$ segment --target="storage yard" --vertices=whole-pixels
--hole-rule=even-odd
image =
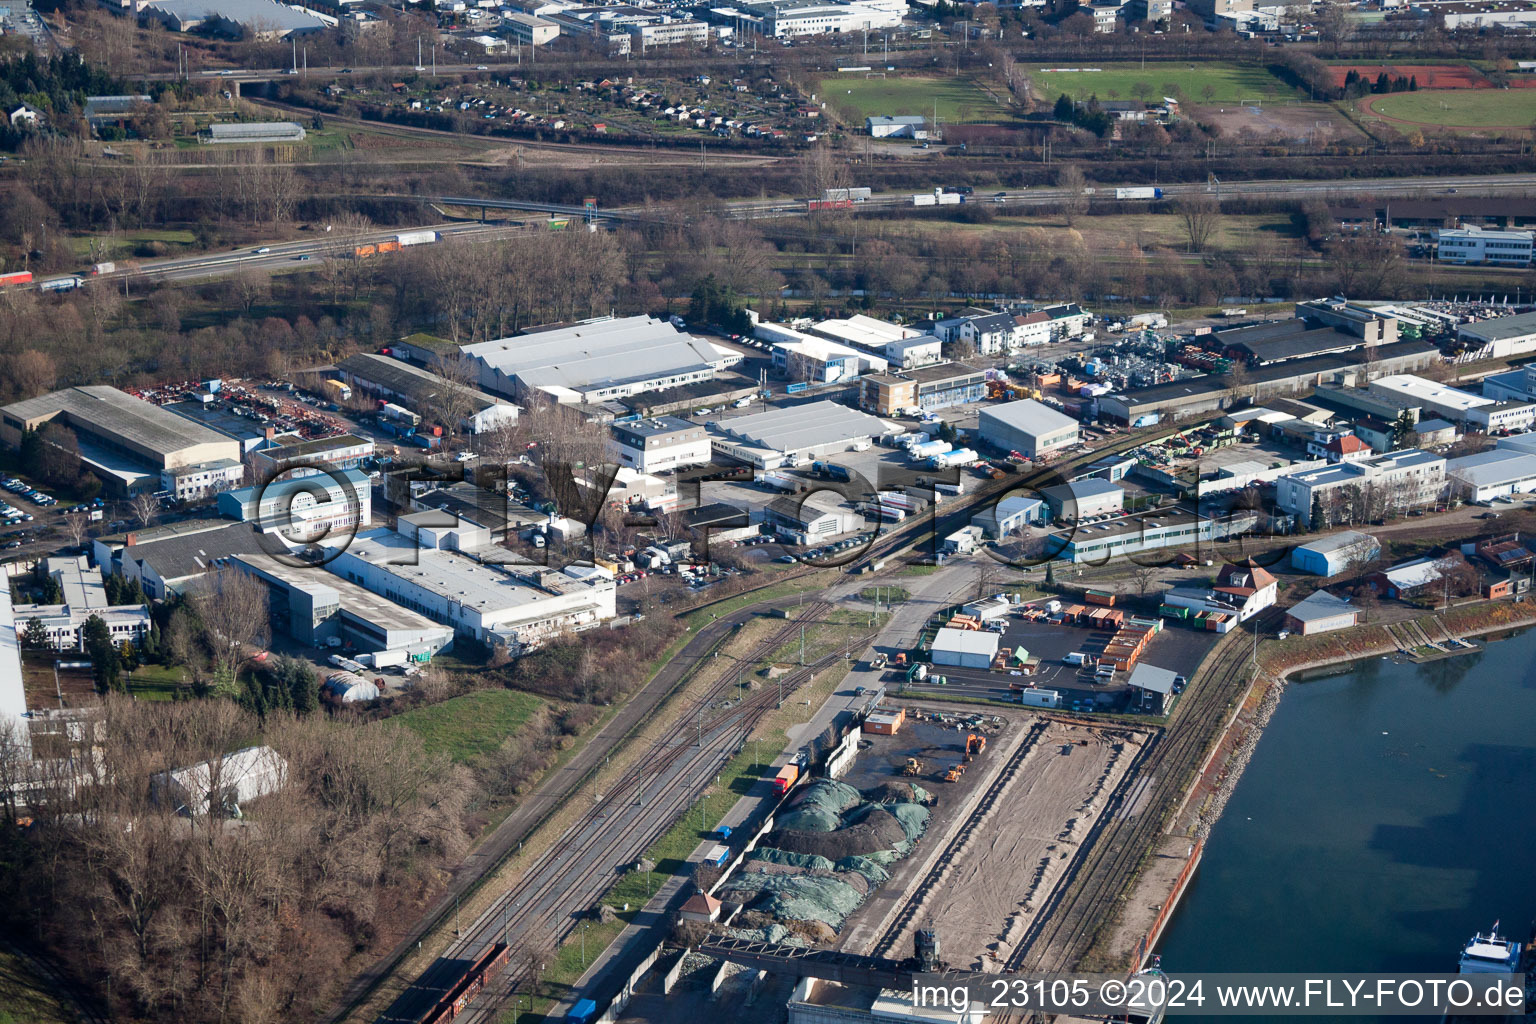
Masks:
[[[1016,723],[1023,741],[1002,765],[1001,787],[987,792],[953,841],[946,837],[929,851],[933,863],[910,904],[883,933],[878,946],[886,950],[909,950],[918,921],[935,928],[942,937],[952,967],[1001,972],[1062,881],[1074,852],[1092,834],[1109,797],[1151,734],[1133,729],[1095,727],[1061,720],[1033,719]]]

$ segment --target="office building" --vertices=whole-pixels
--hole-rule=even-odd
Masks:
[[[302,544],[368,527],[372,513],[370,481],[368,475],[354,468],[336,474],[286,475],[267,483],[224,492],[218,496],[218,514],[239,521],[252,523],[258,532],[278,534],[291,544]]]
[[[374,456],[375,446],[373,440],[353,434],[345,434],[324,438],[306,439],[296,433],[273,436],[257,447],[250,457],[255,486],[272,481],[285,474],[300,476],[328,471],[335,472],[357,469]]]
[[[1438,497],[1445,483],[1446,459],[1412,448],[1357,461],[1339,463],[1281,477],[1276,480],[1276,504],[1284,511],[1299,517],[1315,529],[1328,524],[1364,520],[1397,514],[1433,503]],[[1322,513],[1324,523],[1312,522],[1315,507]]]
[[[1511,266],[1527,266],[1531,263],[1533,246],[1533,231],[1494,230],[1470,226],[1465,228],[1443,229],[1438,234],[1437,257],[1440,261],[1459,264],[1489,264]]]
[[[671,472],[692,466],[708,464],[712,456],[711,440],[704,427],[676,417],[655,417],[616,422],[610,427],[612,451],[620,464],[646,474]]]
[[[913,410],[926,413],[960,404],[982,401],[986,396],[986,371],[962,363],[944,363],[910,371],[865,376],[860,382],[860,408],[884,416],[914,415]]]

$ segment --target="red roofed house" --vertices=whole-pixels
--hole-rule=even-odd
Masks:
[[[679,910],[679,917],[685,921],[694,921],[704,923],[710,923],[715,921],[721,908],[721,901],[703,892],[699,892],[688,899]]]
[[[1331,463],[1337,463],[1363,460],[1371,457],[1373,453],[1370,445],[1355,435],[1341,435],[1329,441],[1326,446],[1326,458]]]
[[[1276,603],[1278,588],[1277,579],[1260,566],[1228,564],[1223,566],[1217,577],[1215,586],[1208,588],[1197,585],[1175,586],[1163,594],[1163,603],[1198,611],[1234,614],[1240,623]]]

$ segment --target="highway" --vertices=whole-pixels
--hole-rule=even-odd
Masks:
[[[482,224],[462,221],[430,223],[345,237],[319,234],[312,238],[242,248],[223,253],[140,261],[104,276],[109,280],[176,281],[212,278],[255,269],[266,273],[317,269],[317,263],[350,252],[354,245],[387,240],[400,230],[436,229],[446,238],[493,240],[539,229],[525,224]],[[1268,180],[1219,184],[1189,183],[1160,185],[1166,199],[1192,195],[1214,195],[1223,199],[1242,198],[1300,199],[1313,198],[1423,198],[1452,193],[1478,195],[1517,196],[1536,193],[1536,175],[1504,174],[1461,177],[1389,178],[1320,181]],[[367,197],[415,202],[431,209],[450,205],[466,209],[511,211],[578,219],[589,216],[582,206],[483,196],[384,195]],[[1064,189],[1052,188],[984,192],[966,197],[968,203],[1020,211],[1058,208],[1067,195]],[[805,200],[785,199],[724,201],[717,206],[727,218],[749,220],[807,217]],[[886,212],[912,207],[912,192],[880,193],[837,213]],[[653,222],[658,218],[655,207],[599,207],[590,217],[602,223]],[[1115,203],[1113,185],[1100,185],[1087,197],[1092,201]],[[1125,200],[1129,208],[1138,209],[1147,201]],[[1494,268],[1472,267],[1483,274]]]

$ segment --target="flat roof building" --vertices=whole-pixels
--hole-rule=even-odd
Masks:
[[[1536,351],[1536,312],[1501,317],[1460,325],[1457,329],[1457,337],[1471,347],[1462,357],[1469,360],[1504,358]]]
[[[1003,497],[971,516],[970,524],[980,529],[985,537],[996,540],[1014,533],[1026,526],[1043,524],[1045,520],[1046,505],[1043,499],[1014,494]]]
[[[371,484],[368,475],[356,469],[342,470],[334,477],[329,474],[314,474],[302,477],[284,476],[268,484],[252,486],[224,492],[217,497],[219,514],[238,521],[253,523],[259,532],[277,534],[290,544],[299,545],[359,529],[367,529],[371,519]]]
[[[1079,522],[1086,519],[1122,510],[1124,506],[1125,490],[1117,484],[1098,478],[1090,478],[1065,484],[1045,488],[1040,492],[1049,506],[1052,516],[1070,522]]]
[[[908,410],[917,409],[925,412],[983,400],[986,396],[986,371],[961,363],[943,363],[907,371],[869,375],[860,380],[860,407],[879,415],[894,416],[910,414]]]
[[[79,442],[82,460],[101,480],[108,493],[118,496],[166,490],[183,499],[199,498],[237,484],[243,475],[241,443],[116,389],[104,386],[83,386],[60,390],[0,408],[0,438],[8,448],[19,448],[23,433],[54,422],[73,430]]]
[[[341,361],[337,366],[345,382],[372,395],[403,403],[413,411],[430,420],[438,408],[446,404],[462,405],[465,410],[459,427],[473,433],[480,433],[505,422],[515,422],[519,412],[518,406],[474,388],[451,382],[427,369],[387,356],[371,353],[360,353]],[[444,402],[444,394],[450,390],[460,396],[449,402]]]
[[[666,416],[615,422],[610,428],[612,449],[621,464],[647,474],[670,472],[711,462],[712,452],[710,437],[704,427],[680,418]]]
[[[1504,495],[1527,493],[1536,489],[1536,455],[1508,448],[1498,448],[1450,460],[1446,465],[1445,473],[1456,496],[1473,503],[1486,503]]]
[[[981,440],[1003,451],[1019,451],[1033,460],[1079,443],[1079,422],[1039,401],[1025,399],[982,409],[979,415],[978,433]]]
[[[463,354],[477,362],[481,386],[491,392],[517,398],[540,391],[564,403],[580,402],[593,403],[705,380],[741,361],[742,354],[680,331],[669,322],[646,316],[607,318],[462,347]]]
[[[1103,564],[1116,557],[1151,551],[1175,550],[1203,560],[1211,557],[1217,543],[1241,536],[1253,530],[1258,525],[1258,514],[1251,512],[1240,512],[1220,517],[1209,517],[1180,508],[1122,517],[1089,529],[1075,528],[1051,534],[1047,540],[1046,553],[1073,563]]]
[[[869,445],[874,439],[892,431],[891,425],[875,417],[828,400],[788,406],[709,423],[715,451],[727,457],[765,469],[774,469]]]
[[[343,434],[322,438],[306,439],[297,434],[283,434],[264,441],[250,456],[255,485],[259,486],[284,474],[320,473],[324,470],[341,471],[356,469],[374,455],[375,445],[371,439],[353,434]]]
[[[505,646],[515,654],[530,650],[562,634],[593,627],[615,616],[615,581],[603,575],[578,576],[541,566],[487,564],[460,552],[422,546],[415,538],[383,528],[359,534],[349,545],[333,550],[334,557],[325,564],[330,572],[490,646]]]
[[[1302,518],[1314,529],[1337,523],[1360,521],[1394,514],[1431,503],[1437,499],[1445,481],[1446,460],[1434,454],[1414,449],[1406,449],[1356,461],[1344,462],[1280,477],[1276,481],[1276,505],[1284,511]],[[1320,512],[1324,522],[1314,522],[1314,512]]]
[[[275,618],[287,620],[290,638],[307,645],[318,645],[333,637],[346,641],[365,652],[405,650],[420,662],[452,644],[454,630],[338,576],[307,565],[302,566],[265,554],[248,554],[231,557],[229,565],[266,583]]]

